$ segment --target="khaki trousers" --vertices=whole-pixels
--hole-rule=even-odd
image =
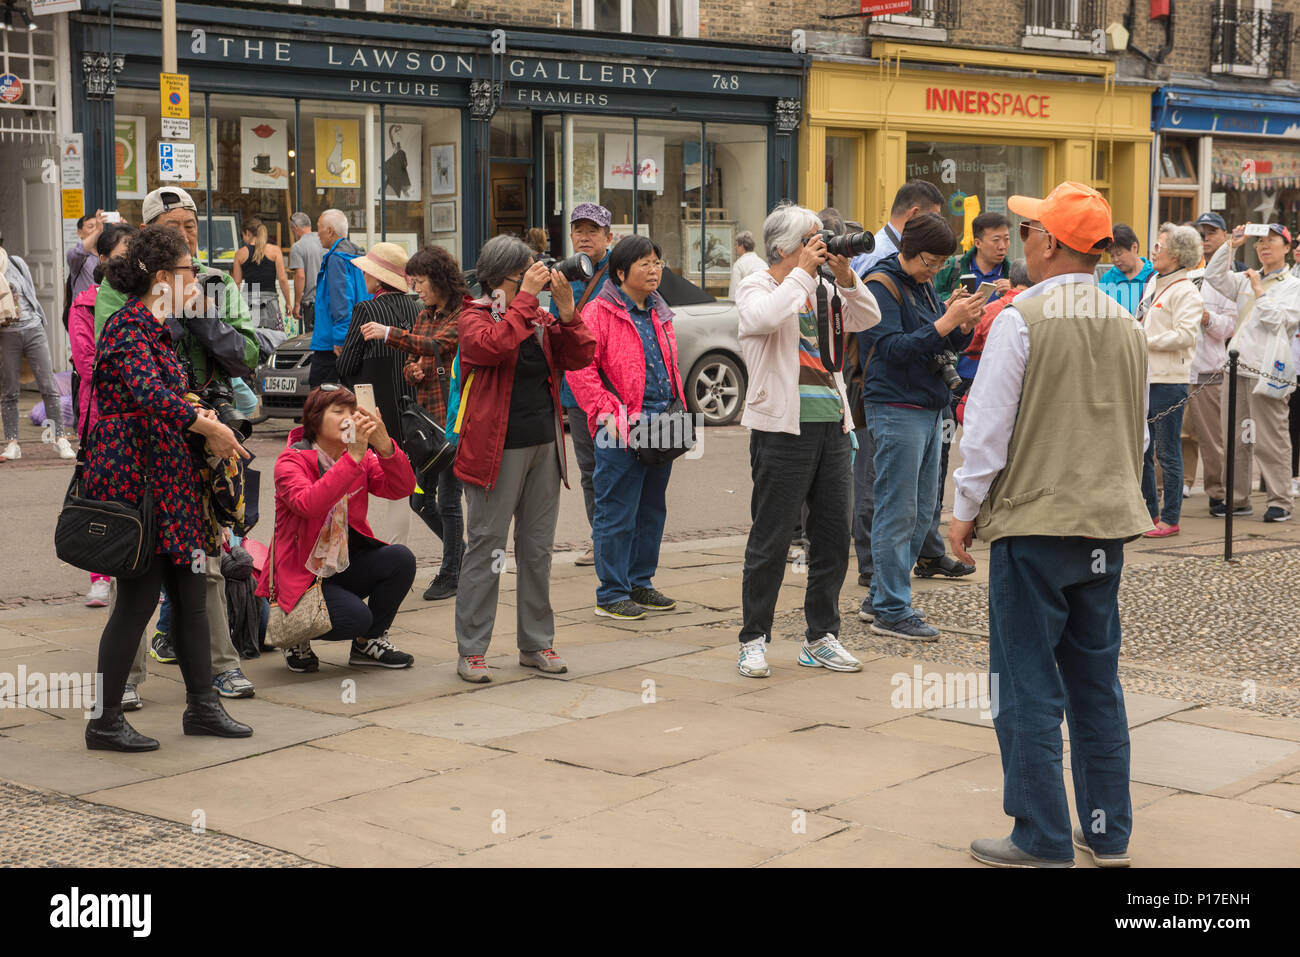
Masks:
[[[1289,408],[1287,401],[1253,394],[1257,379],[1238,375],[1236,421],[1232,426],[1236,437],[1234,492],[1235,506],[1247,506],[1251,491],[1252,461],[1258,462],[1267,493],[1267,507],[1278,507],[1290,513],[1293,504],[1290,481],[1291,445],[1288,422]],[[1228,401],[1224,394],[1222,418],[1225,437],[1228,429],[1227,415]]]
[[[1204,485],[1207,496],[1222,500],[1225,494],[1224,456],[1223,387],[1224,375],[1216,376],[1213,384],[1196,383],[1191,386],[1193,394],[1186,405],[1183,422],[1182,443],[1185,485],[1192,486],[1195,480],[1198,456],[1204,466]]]

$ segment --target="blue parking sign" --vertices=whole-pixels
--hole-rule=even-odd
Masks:
[[[159,167],[160,175],[165,174],[174,174],[175,170],[175,161],[173,149],[173,144],[168,142],[159,142]]]

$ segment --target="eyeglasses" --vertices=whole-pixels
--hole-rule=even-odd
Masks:
[[[1032,225],[1028,222],[1021,222],[1019,226],[1019,233],[1022,241],[1028,241],[1031,230],[1043,232],[1045,234],[1050,235],[1049,231],[1042,227]]]
[[[928,260],[926,254],[922,252],[918,254],[918,257],[925,268],[929,270],[936,270],[940,268],[945,260],[941,257],[939,257],[936,262],[932,263]]]
[[[185,272],[190,272],[195,278],[199,278],[201,266],[193,263],[189,265],[177,265],[172,267],[171,271],[176,273]]]
[[[662,271],[665,265],[662,261],[655,260],[657,261],[643,262],[639,262],[634,264],[644,269],[652,271]]]
[[[517,288],[521,287],[522,283],[522,276],[518,277],[519,278],[507,276],[502,280],[504,281],[514,282]]]
[[[1163,250],[1164,246],[1163,242],[1157,241],[1151,247],[1151,253],[1154,255],[1159,253]]]

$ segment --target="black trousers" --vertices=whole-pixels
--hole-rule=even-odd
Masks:
[[[309,385],[313,389],[323,383],[342,383],[337,368],[337,357],[333,351],[314,351],[310,360],[309,377]]]
[[[850,439],[839,423],[804,423],[800,423],[801,434],[751,431],[750,453],[753,487],[751,502],[752,523],[745,554],[742,585],[743,625],[738,639],[743,642],[764,636],[770,641],[776,601],[786,571],[791,532],[807,502],[806,534],[809,539],[805,601],[806,637],[813,642],[828,633],[838,636],[840,624],[838,599],[848,567],[851,505]]]
[[[205,601],[206,576],[203,570],[194,573],[190,564],[175,565],[168,556],[156,555],[144,574],[132,579],[118,579],[117,600],[101,637],[98,656],[98,671],[104,675],[104,708],[119,708],[127,679],[143,632],[159,600],[160,588],[165,588],[170,604],[170,631],[187,692],[199,693],[212,688],[209,629]]]
[[[420,476],[421,494],[411,496],[411,507],[442,542],[443,549],[439,575],[454,585],[458,583],[462,558],[465,550],[462,499],[463,486],[450,467],[438,474],[425,473]]]
[[[367,639],[381,636],[389,629],[402,602],[414,582],[416,563],[412,553],[405,545],[384,545],[349,528],[349,566],[345,571],[322,580],[322,591],[330,616],[332,629],[317,640]]]

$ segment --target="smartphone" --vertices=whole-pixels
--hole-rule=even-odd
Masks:
[[[1267,224],[1257,223],[1245,224],[1244,234],[1248,236],[1265,237],[1269,234],[1269,228]]]
[[[996,293],[996,284],[989,282],[982,282],[974,292],[973,295],[985,302],[989,301]]]
[[[972,273],[960,275],[959,280],[960,285],[966,289],[970,294],[975,294],[977,290],[978,281],[976,276]]]
[[[358,383],[353,386],[353,391],[356,397],[358,407],[373,414],[377,411],[375,401],[373,385],[369,383]],[[350,443],[349,444],[351,450],[358,451],[364,451],[368,443],[362,440]]]
[[[123,216],[118,212],[113,211],[109,212],[104,212],[103,219],[106,224],[119,224],[123,222]]]

